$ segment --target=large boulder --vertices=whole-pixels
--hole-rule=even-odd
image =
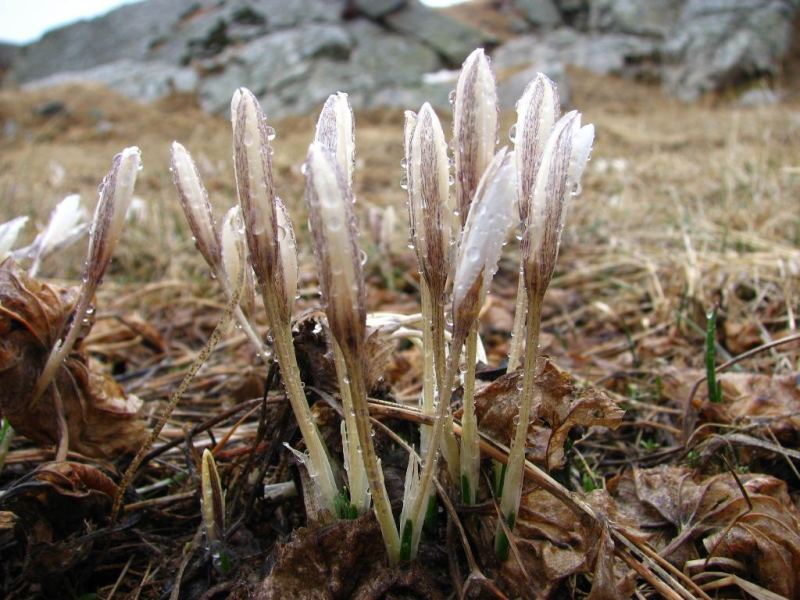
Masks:
[[[655,37],[664,39],[671,34],[686,0],[594,0],[591,5],[589,23],[592,30],[613,32]]]
[[[392,33],[365,19],[357,19],[343,24],[312,24],[276,32],[255,40],[241,47],[229,49],[224,55],[203,63],[208,72],[199,84],[201,105],[211,112],[226,112],[233,91],[244,84],[261,97],[268,114],[273,117],[307,113],[318,108],[331,92],[348,91],[354,107],[381,105],[380,99],[394,99],[393,91],[402,90],[407,99],[414,90],[424,91],[422,74],[441,68],[440,60],[432,49],[417,41]]]
[[[535,27],[545,29],[554,28],[563,24],[562,18],[559,10],[552,0],[513,0],[513,5],[526,21]]]
[[[665,65],[663,80],[668,91],[682,99],[692,101],[703,93],[766,74],[775,74],[778,70],[781,58],[785,56],[791,46],[792,18],[796,10],[796,4],[790,0],[687,0],[672,35],[664,47]]]
[[[198,79],[196,72],[192,69],[183,68],[159,62],[145,62],[121,60],[79,71],[67,71],[55,74],[27,83],[23,87],[33,89],[78,82],[89,82],[100,83],[130,98],[146,101],[154,101],[174,93],[193,93],[197,91]]]
[[[384,20],[388,27],[406,36],[414,38],[433,49],[445,59],[451,66],[459,66],[471,51],[492,41],[491,37],[477,29],[457,21],[439,12],[426,7],[416,0],[410,0],[403,9],[387,15]]]
[[[517,37],[496,49],[492,58],[497,70],[516,68],[527,65],[548,64],[565,64],[579,67],[598,74],[629,74],[629,68],[634,65],[641,69],[652,60],[657,53],[659,47],[657,42],[648,38],[626,34],[606,34],[584,33],[571,29],[563,28],[549,32]]]

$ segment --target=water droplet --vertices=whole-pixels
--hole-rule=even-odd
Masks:
[[[401,179],[399,184],[402,189],[407,190],[408,188],[408,180],[407,176],[404,175]]]
[[[253,142],[253,137],[249,133],[244,136],[243,140],[244,146],[248,147],[252,146]]]
[[[365,251],[360,249],[360,253],[359,258],[361,266],[363,266],[367,263],[368,257]]]
[[[301,164],[300,170],[301,174],[306,175],[308,170],[307,163],[305,162]]]
[[[403,157],[400,162],[400,165],[402,169],[407,169],[407,161],[406,157]]]
[[[266,126],[266,132],[268,141],[273,141],[276,137],[276,132],[274,128],[270,126]]]
[[[471,246],[467,248],[466,253],[467,259],[471,262],[479,262],[481,255],[480,249],[476,246]]]
[[[448,100],[451,106],[454,106],[456,101],[456,90],[454,89],[449,92],[448,96]]]
[[[515,122],[510,128],[508,134],[509,141],[514,144],[516,140],[517,130],[517,126]]]

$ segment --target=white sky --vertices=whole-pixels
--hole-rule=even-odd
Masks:
[[[140,0],[0,0],[0,41],[22,44],[33,41],[49,30],[75,21],[100,15],[105,13],[118,6],[135,2]],[[421,0],[429,6],[445,6],[465,1],[466,0]]]

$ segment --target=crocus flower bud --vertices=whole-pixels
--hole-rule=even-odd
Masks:
[[[411,221],[411,231],[420,271],[432,295],[441,302],[445,301],[446,286],[451,264],[451,247],[458,227],[449,195],[449,167],[446,142],[440,122],[430,104],[425,103],[418,114],[415,126],[409,142],[406,163],[408,174],[409,213]]]
[[[99,283],[107,268],[124,225],[126,213],[133,196],[134,187],[141,164],[140,150],[136,147],[130,147],[125,149],[113,159],[112,167],[100,186],[100,195],[90,232],[88,264],[86,278],[91,282]]]
[[[339,92],[330,96],[325,103],[317,122],[314,140],[322,144],[335,156],[340,169],[344,175],[348,185],[352,186],[355,161],[355,133],[353,113],[346,93]]]
[[[554,127],[544,148],[540,166],[530,198],[526,228],[522,243],[522,257],[526,287],[530,295],[542,298],[552,277],[558,253],[561,235],[564,225],[568,196],[577,192],[582,174],[589,157],[594,136],[594,129],[592,125],[581,127],[581,118],[579,113],[572,111],[560,119]]]
[[[351,191],[334,155],[319,142],[313,142],[309,148],[305,169],[306,182],[305,197],[308,205],[309,219],[320,276],[320,285],[329,323],[332,333],[343,350],[357,352],[365,339],[366,325],[365,290],[361,265],[361,254],[357,242],[356,226]]]
[[[238,195],[245,227],[247,243],[252,265],[261,286],[273,292],[278,318],[288,322],[291,315],[291,301],[288,297],[281,256],[281,237],[278,230],[278,199],[275,192],[272,167],[270,140],[274,134],[267,125],[265,116],[255,96],[247,89],[241,88],[234,93],[231,105],[234,143],[234,160]]]
[[[220,232],[222,273],[224,274],[224,285],[230,295],[238,283],[240,270],[249,268],[246,258],[246,248],[245,235],[240,206],[234,206],[226,213],[222,223]],[[245,276],[244,281],[245,288],[242,294],[242,304],[246,293],[253,294],[252,288],[247,289],[249,277]]]
[[[10,252],[16,242],[19,233],[26,224],[28,220],[28,216],[21,216],[10,220],[10,221],[0,224],[0,260],[3,260]]]
[[[499,107],[495,78],[488,58],[482,49],[475,49],[464,62],[457,84],[454,111],[454,150],[456,174],[456,204],[458,208],[462,224],[466,222],[467,213],[482,175],[493,158],[498,135]]]
[[[519,208],[521,220],[525,221],[529,204],[528,199],[532,191],[544,147],[550,133],[560,114],[560,103],[557,88],[554,82],[539,72],[536,77],[528,84],[516,106],[517,116],[513,137],[517,164]]]
[[[174,141],[171,148],[171,167],[174,183],[178,193],[180,202],[198,249],[216,276],[219,274],[221,257],[220,242],[207,192],[203,184],[196,166],[189,152],[179,143]]]
[[[497,269],[499,258],[509,230],[514,221],[513,202],[517,185],[514,153],[502,148],[496,155],[485,172],[476,192],[463,233],[456,264],[453,288],[454,337],[466,333],[477,315],[486,290]]]
[[[209,450],[205,449],[202,456],[201,473],[201,507],[204,527],[209,544],[221,542],[224,535],[224,519],[225,503],[221,483],[213,456]]]

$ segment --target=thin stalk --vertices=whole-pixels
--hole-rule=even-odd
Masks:
[[[523,350],[523,342],[528,303],[523,271],[521,268],[519,272],[514,322],[513,324],[510,350],[508,358],[507,373],[515,372],[520,365],[520,361]]]
[[[429,288],[423,279],[420,283],[421,299],[422,330],[423,362],[423,385],[420,409],[422,414],[434,416],[434,400],[436,384],[436,371],[433,344],[434,337],[433,332],[432,314],[433,310]],[[428,425],[422,425],[420,431],[420,454],[424,455],[427,450],[432,431],[432,427]]]
[[[66,335],[51,351],[36,384],[28,404],[30,408],[40,399],[56,375],[64,360],[72,349],[82,328],[82,323],[84,316],[89,308],[92,297],[96,288],[95,285],[84,284],[77,302],[70,327]]]
[[[368,510],[370,505],[369,484],[363,461],[358,435],[354,435],[357,430],[357,426],[354,407],[351,393],[347,378],[347,369],[344,356],[341,349],[333,336],[329,335],[332,344],[335,367],[343,408],[347,444],[344,450],[347,454],[349,468],[347,472],[350,498],[350,503],[357,508],[360,515]]]
[[[520,503],[523,480],[527,434],[534,392],[536,365],[541,319],[541,297],[529,297],[526,330],[526,357],[518,418],[514,436],[509,455],[500,506],[501,515],[509,529],[513,531]],[[503,529],[502,523],[498,523],[495,538],[495,553],[504,561],[508,554],[508,539]]]
[[[316,486],[321,506],[329,512],[331,516],[335,515],[335,504],[338,492],[328,452],[312,416],[302,384],[293,344],[290,324],[281,318],[277,309],[278,304],[271,286],[264,286],[263,294],[265,306],[272,332],[274,343],[274,350],[281,372],[284,387],[309,454],[310,475]]]
[[[15,433],[13,428],[7,419],[3,418],[0,422],[0,472],[2,472],[5,460]]]
[[[349,385],[355,413],[355,424],[363,458],[363,462],[370,488],[375,512],[385,544],[390,562],[393,566],[400,561],[400,539],[383,478],[383,474],[374,447],[371,430],[368,404],[361,359],[352,352],[343,352],[349,380]]]
[[[244,313],[241,306],[237,306],[234,315],[244,334],[256,349],[257,353],[262,360],[268,365],[271,357],[271,350],[265,344],[258,333],[253,327],[250,321]]]
[[[424,512],[430,492],[434,472],[437,460],[439,447],[442,442],[445,421],[449,407],[462,347],[465,341],[462,336],[453,338],[452,349],[444,383],[439,389],[439,397],[429,445],[425,454],[423,470],[420,477],[419,492],[416,496],[408,514],[407,522],[403,528],[413,527],[424,518]],[[402,557],[409,560],[416,552],[416,548],[410,548],[411,556]]]
[[[205,345],[194,359],[182,381],[172,395],[165,409],[153,428],[148,438],[140,448],[125,472],[119,485],[112,507],[110,521],[112,525],[116,522],[117,517],[122,506],[122,502],[125,491],[157,438],[183,395],[200,369],[213,351],[231,320],[241,297],[244,281],[244,271],[241,270],[234,293],[230,297],[215,327]]]
[[[471,325],[467,338],[465,362],[466,366],[463,385],[463,413],[461,422],[463,431],[460,455],[462,501],[466,504],[474,504],[476,500],[480,466],[480,460],[479,441],[477,429],[477,421],[475,413],[475,377],[478,333],[477,328],[477,321]]]
[[[447,364],[446,360],[446,332],[445,305],[441,302],[432,297],[432,319],[431,323],[437,391],[434,397],[441,398],[445,384]],[[454,485],[458,487],[459,475],[459,465],[458,444],[452,432],[452,428],[446,424],[452,422],[452,417],[449,399],[450,391],[442,414],[447,417],[442,427],[444,428],[440,436],[441,449],[446,461],[449,475]],[[460,344],[458,353],[459,357],[461,350]],[[435,491],[430,487],[431,494]],[[452,381],[448,386],[452,388]]]

